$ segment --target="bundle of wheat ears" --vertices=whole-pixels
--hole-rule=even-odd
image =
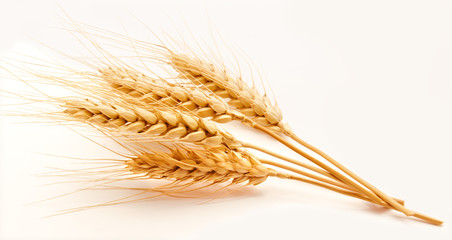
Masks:
[[[110,161],[114,169],[107,171],[98,171],[122,177],[108,178],[109,183],[126,179],[161,179],[162,183],[159,187],[140,188],[140,193],[134,196],[151,192],[156,194],[140,200],[162,195],[173,196],[187,192],[192,192],[209,187],[220,191],[232,186],[257,185],[272,177],[303,182],[382,206],[436,225],[442,225],[441,221],[406,208],[403,201],[386,194],[343,166],[325,153],[299,138],[287,124],[282,122],[283,116],[277,105],[255,87],[251,87],[241,75],[229,70],[221,60],[220,56],[209,56],[206,52],[196,51],[184,45],[183,51],[160,40],[158,45],[88,26],[82,29],[80,24],[71,26],[87,40],[100,55],[94,61],[81,58],[76,60],[92,70],[82,71],[65,66],[53,66],[67,74],[62,76],[33,71],[28,71],[38,82],[61,86],[73,92],[73,96],[61,97],[51,97],[41,92],[46,97],[45,101],[58,110],[42,114],[61,123],[79,123],[109,137],[129,151],[127,155],[121,154],[122,159]],[[298,160],[239,139],[222,129],[220,124],[236,121],[266,134],[300,156]],[[116,57],[110,54],[98,43],[92,39],[96,36],[114,40],[117,47],[132,49],[141,66],[128,63],[130,57]],[[247,149],[257,150],[280,160],[263,159],[255,156]],[[125,198],[120,201],[113,201],[102,205],[116,204],[126,202]],[[31,86],[33,82],[27,81],[27,85]],[[157,65],[160,69],[149,67]]]

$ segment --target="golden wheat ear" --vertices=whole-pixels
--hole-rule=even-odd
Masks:
[[[128,161],[127,164],[129,170],[135,173],[145,173],[147,177],[154,179],[166,179],[174,181],[212,182],[219,183],[230,181],[235,184],[245,182],[251,185],[256,185],[263,182],[269,176],[272,171],[268,168],[263,166],[255,157],[234,151],[227,152],[216,150],[194,149],[181,148],[174,145],[170,153],[160,152],[144,153]]]
[[[112,133],[116,133],[125,136],[135,136],[134,140],[151,141],[172,141],[187,142],[204,145],[211,147],[222,147],[235,148],[240,147],[240,143],[230,134],[218,128],[214,122],[205,119],[199,118],[197,116],[168,109],[143,108],[127,104],[103,102],[96,102],[92,100],[87,99],[83,100],[64,100],[62,117],[67,120],[72,120],[92,124]]]
[[[203,88],[207,91],[213,93],[217,96],[225,99],[230,107],[250,118],[256,123],[266,127],[277,132],[283,132],[288,135],[292,134],[290,128],[281,121],[283,117],[280,109],[276,104],[272,104],[266,95],[260,95],[256,89],[250,87],[244,82],[240,76],[236,77],[225,69],[213,63],[205,62],[199,58],[178,54],[172,53],[168,55],[168,60],[170,64],[176,71],[180,73],[179,78],[188,80],[194,84]]]
[[[170,83],[169,80],[161,78],[157,79],[149,77],[134,70],[122,68],[110,68],[100,69],[100,73],[99,77],[106,83],[108,83],[112,91],[119,97],[132,104],[144,107],[161,107],[172,108],[193,114],[201,118],[207,118],[219,123],[225,123],[233,120],[233,116],[229,113],[229,105],[221,98],[213,95],[209,95],[200,90],[196,87],[174,83]]]

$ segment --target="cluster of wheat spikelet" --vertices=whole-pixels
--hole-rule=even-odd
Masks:
[[[125,64],[117,64],[107,61],[97,63],[94,72],[76,72],[79,76],[90,80],[83,83],[76,82],[61,78],[36,74],[35,76],[53,81],[82,93],[83,97],[77,96],[69,98],[52,98],[53,102],[58,104],[60,111],[51,115],[63,121],[79,122],[93,126],[136,151],[122,162],[123,170],[134,176],[147,179],[166,179],[181,187],[178,191],[169,187],[171,193],[187,191],[185,187],[200,183],[212,186],[229,183],[227,186],[238,184],[258,185],[270,177],[296,180],[311,184],[399,211],[408,216],[413,216],[433,224],[442,225],[441,221],[416,212],[405,207],[403,201],[387,195],[352,172],[323,152],[299,138],[283,120],[282,112],[276,104],[269,100],[266,94],[262,94],[255,88],[248,85],[243,78],[232,73],[220,63],[213,62],[193,52],[188,53],[178,53],[166,46],[144,43],[143,50],[151,52],[152,57],[157,63],[173,70],[168,72],[167,76],[156,75],[150,76]],[[299,155],[300,159],[292,159],[259,146],[239,140],[217,124],[238,121],[268,135]],[[275,161],[259,158],[251,154],[247,149],[254,149],[273,156],[282,161]],[[154,149],[142,144],[151,142],[165,145],[167,151]],[[313,151],[317,157],[307,153],[305,149]],[[164,188],[154,189],[161,192]]]

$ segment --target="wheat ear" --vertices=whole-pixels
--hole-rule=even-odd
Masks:
[[[84,122],[88,122],[97,126],[121,133],[134,133],[134,135],[145,138],[160,138],[177,139],[182,141],[205,144],[211,146],[225,145],[234,148],[240,145],[230,134],[219,129],[214,122],[191,115],[171,110],[172,109],[163,110],[148,108],[130,107],[124,104],[101,102],[97,103],[91,100],[88,99],[84,100],[64,100],[64,113],[69,118],[65,120],[75,120]]]
[[[134,71],[124,68],[110,67],[98,70],[100,73],[99,78],[106,82],[114,90],[115,94],[133,104],[145,107],[151,106],[156,107],[164,106],[170,108],[175,108],[182,111],[188,112],[202,118],[209,118],[213,121],[220,123],[225,123],[233,120],[233,116],[228,114],[229,108],[228,104],[221,98],[216,96],[209,96],[195,87],[171,83],[164,79],[158,79],[149,77],[136,71]]]
[[[202,87],[218,96],[228,100],[229,105],[251,119],[255,122],[275,131],[291,134],[290,128],[282,122],[282,113],[278,106],[271,104],[271,101],[265,96],[258,94],[257,90],[249,87],[242,81],[240,77],[235,77],[223,69],[218,68],[215,64],[207,63],[199,59],[180,54],[170,53],[168,59],[171,65],[180,73],[179,78],[186,79],[190,81],[194,84]]]
[[[227,153],[217,150],[209,151],[202,149],[185,149],[178,147],[173,147],[170,153],[161,152],[145,153],[135,157],[126,162],[128,168],[131,172],[138,173],[144,173],[146,177],[156,179],[166,179],[174,181],[214,182],[219,183],[230,181],[234,184],[242,183],[247,181],[249,185],[256,185],[262,183],[270,175],[276,172],[264,166],[261,162],[251,155],[232,151]]]

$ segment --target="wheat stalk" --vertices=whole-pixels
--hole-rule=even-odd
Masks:
[[[204,60],[195,54],[189,55],[175,53],[166,46],[143,44],[151,51],[154,59],[159,60],[161,65],[167,65],[177,70],[177,75],[152,78],[133,70],[123,67],[113,66],[112,61],[102,62],[97,69],[99,74],[76,73],[84,77],[102,81],[108,84],[113,93],[112,97],[102,84],[92,88],[89,84],[82,86],[53,77],[47,78],[85,93],[92,94],[95,100],[62,100],[64,112],[59,114],[63,120],[76,120],[100,127],[109,135],[116,133],[162,142],[177,143],[170,148],[170,152],[146,151],[131,157],[126,163],[128,170],[135,174],[144,174],[147,178],[170,179],[176,182],[188,181],[222,183],[230,180],[232,183],[248,181],[248,184],[259,184],[269,176],[301,181],[313,184],[347,195],[375,203],[427,221],[439,225],[443,222],[406,208],[400,200],[388,196],[346,168],[326,154],[297,137],[282,120],[282,114],[277,105],[271,103],[265,94],[261,95],[256,89],[248,86],[241,77],[231,73],[224,67]],[[328,177],[320,177],[286,165],[266,160],[259,160],[247,152],[244,148],[260,149],[260,147],[238,141],[228,133],[218,129],[214,121],[221,123],[238,120],[270,136],[298,154],[323,169],[309,167],[297,160],[290,159],[268,151],[264,151],[280,158]],[[314,152],[339,169],[338,170],[315,158],[284,138],[282,134],[291,138],[301,145]],[[279,172],[265,166],[264,164],[287,170],[292,173]],[[118,142],[125,139],[114,137]],[[185,141],[194,145],[184,145]],[[114,37],[131,40],[120,36]],[[100,51],[105,51],[95,44]]]

